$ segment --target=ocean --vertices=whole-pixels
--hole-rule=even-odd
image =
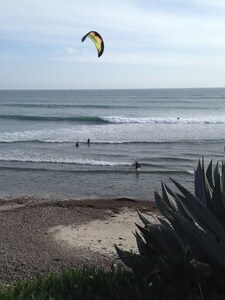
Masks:
[[[12,199],[20,197],[34,197],[38,199],[112,199],[117,198],[154,199],[154,190],[161,190],[161,181],[165,182],[172,188],[171,177],[193,190],[194,171],[199,161],[203,156],[207,164],[212,158],[214,163],[224,158],[225,134],[225,88],[212,89],[166,89],[130,90],[0,90],[0,199]],[[135,160],[141,164],[141,170],[137,173],[134,166]],[[86,144],[89,137],[90,145]],[[75,147],[77,141],[80,147]]]

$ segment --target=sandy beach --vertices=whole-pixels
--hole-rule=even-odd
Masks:
[[[135,223],[141,224],[137,213],[137,209],[144,213],[152,221],[156,222],[158,212],[153,201],[135,201],[131,199],[125,199],[121,198],[116,200],[95,200],[37,201],[34,199],[21,199],[10,201],[0,201],[1,240],[0,249],[1,253],[0,268],[0,282],[5,283],[9,283],[14,282],[19,279],[34,278],[39,274],[45,274],[50,271],[57,272],[62,269],[76,267],[82,267],[83,265],[108,267],[117,258],[114,246],[114,243],[124,249],[136,251],[136,241],[133,233],[135,230]]]

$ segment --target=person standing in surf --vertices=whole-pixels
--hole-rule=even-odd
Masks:
[[[138,172],[141,168],[141,166],[137,160],[135,163],[135,167]]]

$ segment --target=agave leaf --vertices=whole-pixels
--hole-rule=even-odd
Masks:
[[[176,239],[182,247],[183,248],[184,248],[183,245],[183,239],[178,235],[176,233],[174,230],[174,229],[167,219],[164,219],[160,217],[157,217],[160,222],[160,223],[162,226],[173,234],[175,234],[176,238]]]
[[[160,254],[164,253],[165,254],[166,252],[164,248],[162,246],[159,240],[160,239],[158,239],[146,229],[137,224],[135,224],[142,234],[142,235],[148,245],[149,244],[156,252],[156,253]]]
[[[199,248],[195,241],[191,239],[185,234],[183,232],[179,226],[179,224],[177,224],[176,219],[174,221],[174,216],[172,216],[173,220],[171,222],[172,225],[174,230],[179,237],[182,241],[183,251],[187,257],[185,260],[185,265],[187,265],[189,269],[190,268],[189,263],[190,257],[192,256],[198,257],[199,260],[204,261],[206,260],[206,256],[204,252]],[[177,214],[175,215],[179,215],[174,212],[171,212],[171,215]],[[194,223],[189,222],[186,218],[186,221],[194,225]],[[183,218],[185,217],[180,216]]]
[[[201,263],[201,267],[200,264],[191,264],[195,267],[200,271],[201,270],[203,274],[207,277],[209,275],[214,277],[222,289],[225,289],[224,284],[225,260],[225,249],[219,244],[213,240],[205,233],[199,228],[186,220],[181,216],[177,214],[174,219],[173,225],[175,228],[179,228],[179,232],[184,236],[185,234],[186,239],[189,243],[188,244],[192,252],[197,258]],[[204,276],[202,279],[197,273],[197,280],[204,280]],[[172,213],[174,216],[175,214],[173,211]],[[176,219],[183,219],[184,220],[178,220]],[[205,255],[206,259],[203,259]],[[207,265],[209,266],[207,269]]]
[[[224,161],[222,161],[222,165],[221,176],[221,183],[222,187],[221,188],[223,197],[222,197],[223,199],[223,203],[225,208],[225,166]]]
[[[203,174],[204,178],[204,184],[206,199],[206,203],[209,209],[213,208],[212,207],[212,198],[213,190],[213,186],[211,185],[213,180],[212,172],[210,171],[212,165],[212,161],[211,161],[208,167],[206,173],[204,169],[202,170],[204,170]],[[211,174],[209,173],[211,172]],[[209,180],[208,179],[209,176]],[[210,180],[210,182],[208,181]]]
[[[195,194],[198,199],[204,202],[205,202],[205,197],[203,185],[203,173],[202,166],[200,160],[199,160],[197,168],[195,172]]]
[[[191,222],[194,222],[193,218],[187,213],[183,207],[183,205],[181,203],[183,203],[183,201],[186,201],[186,198],[180,194],[177,194],[179,201],[180,201],[180,204],[182,208],[184,212],[184,213],[180,215],[182,215]]]
[[[136,230],[134,234],[136,238],[137,245],[140,255],[145,256],[147,256],[146,249],[145,250],[146,244],[140,234],[139,234]]]
[[[214,170],[213,174],[214,172],[214,182],[216,182],[216,177],[217,179],[220,172],[219,171],[219,165],[218,161],[214,169]]]
[[[212,203],[212,209],[214,214],[218,217],[221,222],[225,225],[225,214],[224,199],[222,191],[220,176],[220,174],[218,174],[218,176],[216,179],[216,180],[213,192]]]
[[[135,270],[141,269],[141,266],[145,264],[146,260],[146,258],[142,256],[136,254],[130,253],[132,252],[126,251],[121,249],[115,245],[114,246],[119,257],[126,266]]]
[[[167,228],[172,230],[172,228],[170,224],[166,219],[159,217],[156,218],[159,220],[160,224],[166,227],[167,227]]]
[[[157,217],[160,222],[159,224],[160,224],[166,229],[169,231],[171,231],[172,234],[175,234],[177,240],[182,247],[183,247],[183,241],[179,235],[177,235],[175,231],[174,230],[174,229],[167,219],[164,219],[160,217]]]
[[[197,166],[197,170],[195,173],[195,187],[196,197],[204,203],[211,209],[212,190],[212,188],[208,180],[205,170],[204,164],[204,160],[202,157],[202,164],[199,160],[198,168]],[[209,167],[209,171],[210,173],[210,169]]]
[[[206,172],[206,176],[209,184],[211,188],[212,190],[214,186],[213,170],[212,165],[212,159],[209,164]]]
[[[168,205],[168,201],[170,203],[169,206],[171,209],[180,214],[184,216],[189,219],[190,217],[188,216],[180,203],[178,195],[172,192],[172,191],[166,184],[162,184],[163,195],[163,199]]]
[[[155,201],[158,208],[162,215],[170,221],[171,217],[169,212],[170,210],[170,209],[168,205],[163,199],[161,195],[160,195],[156,190],[154,194],[155,196]]]
[[[150,258],[157,253],[156,252],[151,246],[152,245],[147,244],[143,239],[141,235],[140,235],[136,230],[134,234],[136,238],[137,245],[140,255],[145,256],[149,258]]]
[[[168,192],[169,188],[163,183],[161,184],[162,188],[162,195],[164,200],[170,208],[177,212],[179,212],[179,208],[176,200],[176,196],[175,196],[172,191],[171,193]]]
[[[183,250],[181,245],[178,239],[177,238],[176,233],[170,229],[159,224],[152,224],[147,226],[149,227],[145,228],[144,228],[138,225],[136,226],[138,227],[147,243],[160,254],[166,254],[170,253],[171,255],[175,255],[182,252]]]
[[[223,247],[214,240],[210,238],[208,234],[203,231],[198,227],[190,222],[182,216],[179,215],[172,211],[171,213],[173,217],[173,221],[172,221],[174,228],[178,229],[181,233],[187,237],[187,241],[189,241],[189,246],[193,252],[194,254],[195,252],[196,255],[195,250],[192,246],[193,245],[197,246],[199,250],[203,253],[204,253],[206,258],[207,258],[207,261],[202,260],[202,257],[198,257],[198,253],[196,258],[205,263],[209,262],[212,266],[213,267],[221,267],[225,273],[225,251],[224,247]]]
[[[146,227],[147,224],[151,224],[151,223],[147,218],[146,219],[144,215],[139,212],[139,210],[137,210],[140,220],[141,220]]]
[[[190,217],[196,222],[206,231],[214,235],[217,240],[221,240],[225,245],[225,230],[222,224],[211,212],[202,202],[177,182],[175,180],[171,179],[177,187],[182,193],[185,197],[186,198],[180,198],[182,206]]]

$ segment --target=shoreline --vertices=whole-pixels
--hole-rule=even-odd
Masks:
[[[138,219],[137,208],[147,216],[155,220],[158,213],[155,203],[152,201],[135,200],[122,198],[115,200],[64,200],[38,201],[34,199],[24,199],[19,198],[11,201],[5,200],[0,200],[0,221],[2,226],[0,230],[2,239],[0,246],[1,255],[0,266],[0,283],[12,283],[19,279],[31,279],[36,277],[40,274],[46,274],[50,271],[57,272],[63,269],[77,267],[81,267],[85,265],[109,267],[115,258],[114,243],[128,250],[133,249],[136,242],[135,238],[132,233],[135,229],[135,223]]]
[[[0,197],[0,206],[5,203],[28,203],[26,204],[32,203],[36,203],[41,205],[43,203],[53,203],[51,204],[66,202],[64,203],[71,202],[77,202],[75,203],[82,202],[86,202],[90,201],[95,202],[103,202],[108,201],[106,202],[114,201],[141,202],[154,202],[154,199],[150,198],[141,198],[121,197],[70,197],[72,198],[64,197],[66,198],[60,197],[59,198],[52,196],[40,197],[32,196],[28,196],[24,195],[26,196],[13,197],[5,196]]]

